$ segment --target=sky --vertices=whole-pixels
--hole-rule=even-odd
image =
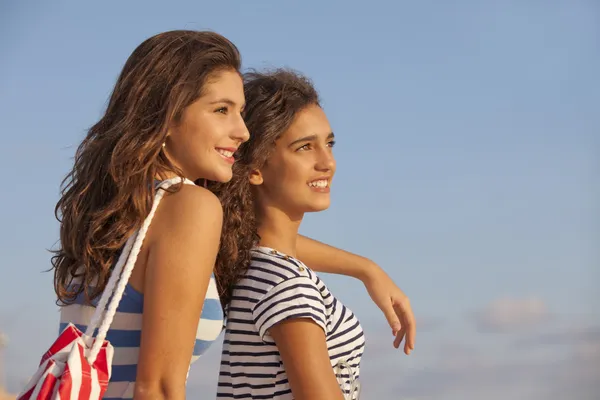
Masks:
[[[600,318],[600,297],[596,287],[600,277],[599,181],[600,85],[600,3],[594,0],[496,1],[467,0],[286,2],[267,0],[250,2],[154,1],[54,2],[8,0],[0,3],[0,113],[2,145],[0,168],[8,173],[2,185],[0,247],[0,330],[10,338],[3,355],[7,388],[18,392],[56,336],[58,321],[48,250],[58,241],[58,225],[53,215],[61,180],[71,167],[75,147],[101,115],[121,67],[134,48],[149,36],[171,29],[214,30],[231,39],[241,50],[244,68],[291,67],[311,76],[323,99],[324,108],[336,134],[337,173],[332,186],[332,207],[327,211],[306,216],[300,233],[371,258],[380,265],[410,297],[418,323],[417,347],[409,357],[393,349],[390,329],[360,282],[347,277],[323,275],[329,289],[357,314],[365,330],[368,345],[361,369],[364,399],[404,400],[545,399],[591,400],[600,389]],[[188,390],[189,398],[213,398],[221,345],[216,345],[191,370]]]

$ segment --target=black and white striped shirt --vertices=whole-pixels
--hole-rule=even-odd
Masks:
[[[253,250],[252,260],[246,275],[236,286],[228,311],[217,395],[219,399],[267,399],[288,400],[293,398],[285,370],[275,343],[269,334],[269,329],[281,321],[293,318],[310,318],[324,329],[332,368],[347,399],[358,399],[359,366],[365,345],[363,330],[354,314],[333,296],[316,274],[300,261],[266,247],[258,247]]]

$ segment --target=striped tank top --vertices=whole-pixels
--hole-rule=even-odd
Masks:
[[[268,330],[279,322],[293,318],[310,318],[324,330],[331,366],[346,400],[358,400],[360,391],[360,363],[365,346],[364,333],[356,316],[336,298],[330,292],[321,279],[309,268],[299,260],[267,247],[258,247],[253,250],[251,262],[244,278],[236,284],[229,306],[218,385],[217,399],[253,399],[292,400],[293,396],[277,346]]]
[[[114,348],[114,354],[112,366],[112,376],[103,399],[132,399],[134,394],[134,388],[136,376],[142,325],[143,295],[128,284],[126,288],[106,338]],[[224,318],[214,276],[211,276],[198,327],[191,363],[198,359],[218,337],[223,328]],[[84,333],[94,313],[99,298],[92,302],[93,306],[85,305],[85,295],[80,294],[74,302],[61,308],[60,325],[60,332],[70,323],[72,323]]]

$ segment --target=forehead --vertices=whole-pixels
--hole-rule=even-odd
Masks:
[[[223,71],[215,72],[209,76],[202,90],[202,97],[210,101],[221,98],[226,98],[240,104],[244,103],[244,99],[243,82],[241,77],[237,71],[229,70],[225,70]]]
[[[332,132],[328,119],[323,109],[316,105],[310,105],[305,108],[296,114],[294,120],[288,129],[283,134],[281,138],[285,141],[292,141],[306,136],[313,135],[325,138]]]

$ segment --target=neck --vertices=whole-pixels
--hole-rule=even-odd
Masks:
[[[274,249],[289,256],[296,257],[296,245],[299,228],[302,221],[302,216],[295,218],[291,217],[281,210],[272,207],[268,207],[260,212],[258,216],[258,233],[260,237],[260,245]]]

